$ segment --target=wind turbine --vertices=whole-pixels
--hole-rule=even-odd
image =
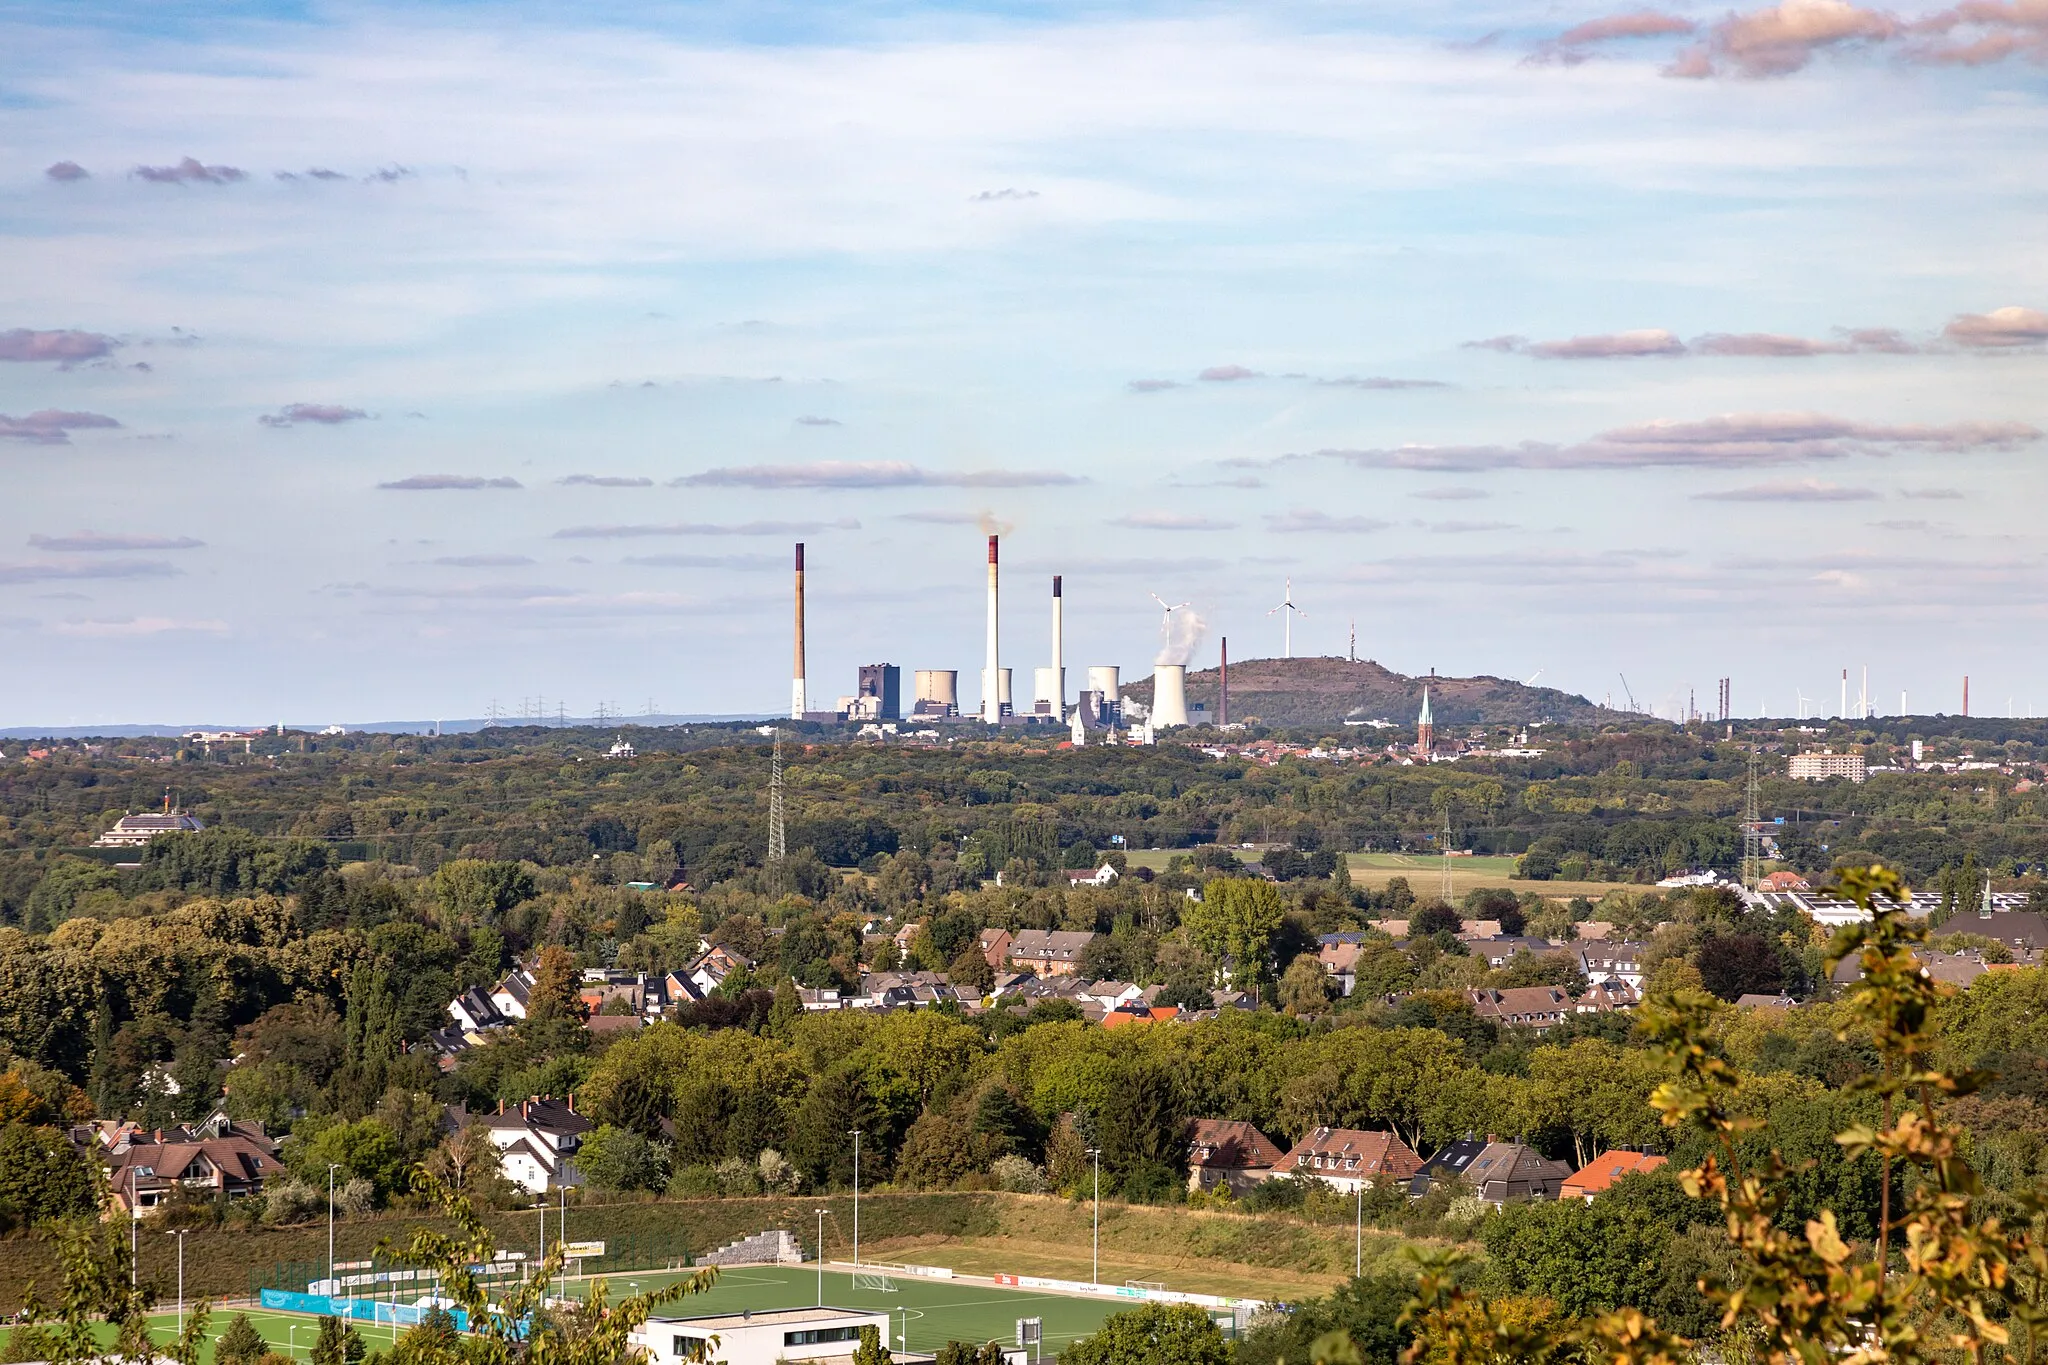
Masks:
[[[1537,671],[1524,681],[1522,685],[1526,687],[1532,686],[1542,674],[1544,670],[1540,667]]]
[[[1797,703],[1797,718],[1804,720],[1807,716],[1806,707],[1813,699],[1805,697],[1801,690],[1795,687],[1795,695]]]
[[[1164,613],[1163,624],[1165,619],[1169,619],[1172,613],[1190,606],[1192,602],[1184,602],[1177,604],[1168,604],[1157,593],[1150,593],[1151,598],[1162,607]]]
[[[1291,602],[1291,576],[1285,580],[1285,587],[1282,603],[1269,611],[1267,615],[1283,614],[1284,636],[1283,658],[1291,658],[1291,623],[1294,616],[1307,615]]]

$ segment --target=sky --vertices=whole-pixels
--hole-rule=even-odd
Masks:
[[[1843,668],[1879,713],[1958,711],[1966,673],[1976,714],[2048,714],[2048,3],[2016,0],[1882,10],[1836,0],[1615,10],[1596,3],[638,5],[25,2],[0,18],[0,724],[351,722],[520,712],[774,712],[788,706],[791,542],[808,544],[811,704],[851,692],[860,663],[956,669],[971,707],[983,649],[984,526],[1003,530],[1003,659],[1024,682],[1049,656],[1049,575],[1064,575],[1069,693],[1094,663],[1145,677],[1162,645],[1161,598],[1200,616],[1193,664],[1280,654],[1290,584],[1295,653],[1368,657],[1404,673],[1493,674],[1677,713],[1730,677],[1736,715],[1837,711]]]

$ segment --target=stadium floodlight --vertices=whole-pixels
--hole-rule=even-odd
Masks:
[[[826,1210],[821,1206],[817,1211],[817,1232],[816,1249],[817,1271],[817,1306],[823,1308],[823,1276],[824,1260],[823,1237],[823,1221]]]
[[[1091,1283],[1100,1286],[1099,1264],[1100,1190],[1100,1157],[1101,1153],[1099,1148],[1088,1148],[1088,1152],[1094,1163],[1092,1259],[1091,1257]]]
[[[860,1263],[859,1182],[860,1139],[863,1130],[850,1130],[853,1141],[853,1264],[855,1273],[858,1274]]]

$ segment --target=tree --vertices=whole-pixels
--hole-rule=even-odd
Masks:
[[[367,1353],[366,1344],[361,1336],[352,1326],[333,1316],[323,1316],[309,1356],[313,1365],[359,1365]]]
[[[1098,1331],[1072,1344],[1059,1354],[1059,1365],[1229,1365],[1229,1345],[1206,1311],[1194,1305],[1148,1305],[1111,1316]]]
[[[994,985],[994,972],[978,945],[971,943],[950,962],[947,971],[948,980],[957,988],[978,997],[986,994]]]
[[[1298,1016],[1316,1015],[1325,1011],[1335,992],[1335,982],[1330,973],[1316,957],[1305,953],[1296,957],[1283,975],[1279,987],[1280,1002],[1288,1013]]]
[[[1441,933],[1457,934],[1463,927],[1463,921],[1456,911],[1445,902],[1439,900],[1427,903],[1411,916],[1408,928],[1411,939]]]
[[[1181,914],[1191,942],[1204,951],[1231,964],[1230,975],[1234,985],[1254,988],[1271,979],[1273,942],[1285,923],[1285,904],[1277,888],[1265,881],[1245,878],[1217,878],[1204,885],[1202,901],[1187,906]]]
[[[528,1013],[521,1026],[522,1031],[536,1051],[544,1053],[579,1049],[584,1039],[584,1007],[579,994],[580,975],[573,956],[561,946],[550,945],[539,952],[534,969],[535,980],[529,990]]]
[[[1734,1000],[1745,994],[1775,994],[1784,987],[1783,964],[1775,948],[1760,937],[1747,934],[1709,936],[1699,947],[1696,962],[1702,982],[1707,990],[1724,1000]]]
[[[27,1224],[90,1215],[98,1202],[96,1172],[86,1159],[56,1128],[13,1123],[0,1130],[0,1208],[7,1209],[11,1217]]]
[[[426,1168],[460,1194],[487,1188],[501,1176],[502,1149],[491,1139],[489,1127],[480,1120],[473,1121],[449,1135],[426,1160]]]
[[[255,1365],[268,1350],[268,1346],[254,1327],[246,1313],[237,1313],[214,1345],[214,1358],[217,1365]]]
[[[421,1171],[420,1191],[456,1228],[452,1233],[417,1227],[405,1244],[380,1243],[379,1251],[404,1265],[433,1272],[440,1282],[440,1294],[467,1315],[468,1336],[442,1332],[416,1342],[412,1333],[404,1341],[412,1365],[616,1365],[629,1356],[631,1335],[640,1329],[656,1307],[709,1289],[718,1271],[708,1269],[658,1289],[611,1302],[604,1280],[596,1281],[580,1305],[568,1313],[547,1306],[563,1293],[556,1282],[564,1266],[563,1248],[557,1241],[523,1284],[484,1288],[477,1271],[497,1260],[496,1239],[468,1200]]]
[[[881,1339],[878,1331],[873,1325],[865,1325],[859,1328],[858,1344],[852,1356],[852,1365],[890,1365],[892,1357],[889,1348]]]
[[[602,1124],[584,1139],[576,1155],[576,1168],[597,1188],[610,1191],[657,1190],[666,1186],[668,1176],[664,1151],[637,1131]]]
[[[1234,1365],[1300,1365],[1313,1359],[1312,1345],[1329,1333],[1342,1332],[1359,1348],[1359,1365],[1396,1365],[1412,1334],[1403,1317],[1413,1290],[1413,1277],[1394,1273],[1379,1273],[1353,1279],[1330,1294],[1297,1304],[1293,1313],[1264,1316],[1260,1324],[1238,1343],[1233,1353]],[[1284,1180],[1262,1182],[1259,1190],[1290,1183]]]

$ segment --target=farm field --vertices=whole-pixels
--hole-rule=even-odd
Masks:
[[[1453,857],[1452,862],[1453,900],[1475,889],[1502,887],[1517,891],[1537,891],[1553,900],[1581,896],[1596,901],[1612,889],[1640,890],[1632,884],[1595,882],[1514,880],[1515,858],[1507,856]],[[1419,898],[1436,896],[1441,876],[1441,859],[1429,856],[1393,853],[1354,853],[1347,855],[1354,884],[1378,891],[1396,876],[1406,877]],[[1129,865],[1163,872],[1172,856],[1186,850],[1140,849],[1127,854]],[[1234,850],[1247,864],[1259,861],[1255,850]]]

